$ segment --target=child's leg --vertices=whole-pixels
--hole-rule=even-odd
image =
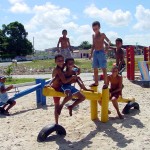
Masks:
[[[102,68],[103,73],[104,77],[104,88],[107,88],[108,87],[107,82],[107,69],[106,68]]]
[[[61,104],[60,104],[58,109],[57,110],[58,115],[62,114],[61,113],[61,111],[65,103],[66,103],[70,100],[72,99],[72,95],[70,90],[66,90],[64,93],[66,94],[66,96],[63,100]]]
[[[7,113],[16,103],[16,101],[12,100],[8,100],[8,102],[7,102],[9,105],[6,110]]]
[[[89,86],[98,86],[98,68],[94,68],[94,80],[95,82]]]
[[[7,104],[4,104],[2,108],[5,110],[6,106],[10,104],[5,103]]]
[[[55,117],[55,123],[58,124],[58,122],[59,116],[57,112],[60,104],[60,97],[53,97],[55,105],[54,115]]]
[[[115,108],[120,119],[123,119],[123,117],[120,112],[119,110],[118,101],[117,103],[117,98],[116,97],[112,97],[112,100],[111,98],[114,108]]]
[[[79,92],[78,92],[75,94],[73,95],[78,98],[72,105],[68,106],[70,116],[72,116],[72,109],[80,103],[85,100],[85,96]]]

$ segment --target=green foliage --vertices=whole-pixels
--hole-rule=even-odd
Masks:
[[[14,66],[11,65],[7,66],[8,67],[4,70],[4,74],[8,76],[7,78],[9,82],[10,81],[12,80],[12,76],[11,75],[13,71],[13,67]]]
[[[32,44],[27,38],[28,33],[26,31],[23,25],[20,23],[16,21],[17,22],[13,22],[7,25],[3,24],[2,26],[2,30],[0,30],[0,47],[1,57],[4,58],[14,58],[16,56],[25,56],[33,53],[33,48]]]
[[[83,49],[89,49],[93,46],[87,41],[83,41],[80,45],[79,47],[81,47]]]
[[[7,77],[6,84],[6,85],[11,84],[16,84],[30,82],[34,82],[36,80],[33,78],[14,78],[11,80],[10,81]]]

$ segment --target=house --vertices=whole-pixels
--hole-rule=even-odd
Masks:
[[[74,58],[88,58],[90,53],[90,50],[86,50],[82,49],[83,50],[74,50],[72,56]]]

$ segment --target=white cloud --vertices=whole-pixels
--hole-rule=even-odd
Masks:
[[[134,26],[134,29],[145,30],[150,30],[150,9],[145,9],[142,5],[138,5],[136,8],[136,11],[135,16],[137,20],[137,22]]]
[[[125,35],[123,39],[125,45],[126,44],[134,44],[138,43],[138,45],[149,46],[150,46],[150,41],[149,43],[150,35],[150,34],[133,34],[129,35]]]
[[[29,13],[30,12],[30,8],[26,3],[22,2],[16,2],[18,3],[14,3],[10,9],[11,12],[16,13]]]
[[[120,37],[119,36],[117,32],[111,31],[109,31],[105,33],[107,37],[108,37],[111,42],[111,43],[115,43],[116,38]]]
[[[113,11],[111,11],[107,8],[98,9],[93,3],[92,5],[91,5],[84,10],[84,13],[88,15],[89,17],[97,19],[102,19],[107,23],[113,26],[127,26],[129,23],[131,19],[131,13],[129,11],[125,11],[125,12],[120,9]]]
[[[35,38],[35,48],[38,49],[43,49],[55,46],[57,45],[58,39],[61,35],[62,37],[62,31],[63,29],[67,29],[68,31],[68,36],[70,36],[69,32],[75,30],[78,28],[78,24],[75,23],[69,20],[72,18],[72,15],[69,9],[59,7],[48,2],[43,5],[37,5],[33,8],[32,12],[34,15],[31,19],[25,26],[26,30],[30,33],[28,38],[32,40],[33,35]]]

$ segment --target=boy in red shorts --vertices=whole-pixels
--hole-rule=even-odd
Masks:
[[[64,68],[64,57],[61,55],[59,54],[55,56],[55,60],[56,66],[53,71],[52,76],[53,78],[50,84],[50,86],[56,90],[57,91],[61,91],[61,88],[62,84],[65,84],[72,81],[72,80],[76,80],[77,77],[75,75],[69,78],[65,78],[63,70]],[[53,97],[55,105],[55,111],[54,113],[55,117],[55,121],[57,125],[58,123],[58,119],[59,117],[58,110],[60,106],[60,97]],[[68,95],[68,91],[65,91],[66,97],[65,96],[64,101],[67,101],[71,99],[72,97],[69,93]]]
[[[117,101],[120,95],[121,97],[122,93],[122,76],[118,74],[119,72],[118,68],[119,67],[115,66],[112,68],[112,74],[108,76],[107,83],[108,81],[108,86],[110,82],[110,100],[112,101],[113,105],[115,108],[120,119],[123,119],[123,117],[119,110],[118,103]]]

